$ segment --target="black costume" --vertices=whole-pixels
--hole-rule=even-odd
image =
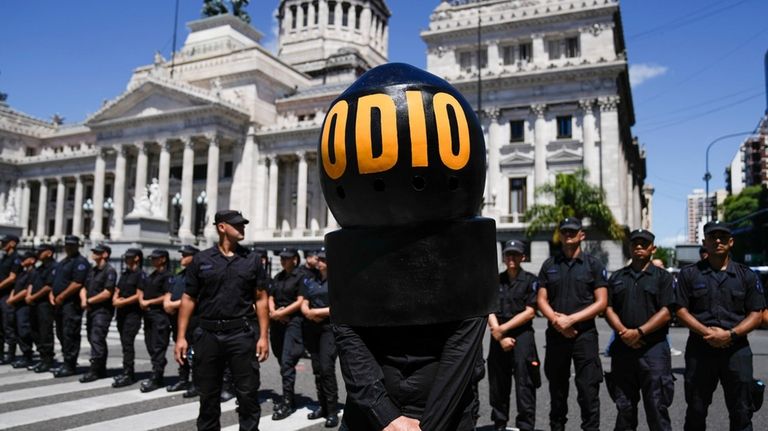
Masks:
[[[63,360],[63,365],[58,371],[57,376],[64,376],[73,374],[77,365],[77,359],[80,352],[82,320],[83,311],[81,307],[79,293],[75,292],[67,297],[61,305],[55,307],[54,312],[56,327],[56,334],[61,345]],[[66,257],[59,262],[54,272],[54,278],[52,289],[54,297],[58,296],[73,282],[81,284],[85,283],[90,267],[88,261],[77,251],[74,255]]]
[[[595,325],[595,319],[577,323],[573,328],[579,333],[573,338],[567,338],[549,325],[546,331],[546,354],[544,368],[548,380],[551,401],[550,426],[552,430],[564,430],[567,419],[570,366],[572,360],[576,370],[575,383],[578,393],[578,400],[581,410],[582,430],[598,430],[600,425],[600,408],[599,389],[603,377],[598,348],[598,335]],[[540,288],[546,288],[549,304],[556,313],[572,314],[593,304],[595,299],[594,290],[608,286],[607,274],[602,264],[592,256],[582,252],[576,258],[569,259],[560,253],[546,260],[540,269],[539,278]]]
[[[17,344],[23,356],[19,361],[13,363],[14,368],[21,368],[29,366],[31,364],[33,352],[33,343],[30,318],[30,308],[26,301],[22,300],[13,305],[15,312],[15,324],[16,322],[15,332]],[[31,283],[34,273],[34,267],[29,267],[18,274],[14,286],[13,292],[16,294],[27,289]]]
[[[10,293],[14,288],[14,283],[10,283],[0,291],[0,363],[9,364],[14,360],[16,347],[15,328],[15,310],[7,302]],[[9,254],[5,254],[5,251],[0,259],[0,281],[7,279],[12,273],[17,275],[22,271],[21,264],[21,259],[19,254],[14,250]]]
[[[40,357],[40,362],[34,369],[35,372],[44,372],[49,370],[53,364],[54,354],[54,311],[49,299],[48,295],[44,295],[31,304],[30,309],[30,319],[33,339]],[[57,263],[52,257],[42,260],[40,266],[34,269],[34,273],[31,277],[32,285],[31,293],[34,294],[38,292],[46,286],[50,287],[53,285],[54,273]]]
[[[232,372],[235,390],[239,405],[238,410],[240,430],[258,430],[261,410],[258,398],[258,391],[260,384],[259,363],[254,351],[259,337],[258,323],[255,319],[254,307],[257,289],[264,289],[264,275],[258,256],[239,245],[231,258],[222,255],[217,245],[196,254],[186,273],[186,293],[196,301],[196,312],[199,317],[199,326],[194,330],[190,343],[195,349],[194,367],[195,383],[200,395],[200,407],[197,425],[199,430],[220,430],[220,398],[224,369],[228,366]]]
[[[157,387],[161,386],[164,375],[164,371],[167,364],[166,354],[169,343],[170,331],[170,320],[168,314],[164,311],[162,303],[150,305],[143,313],[145,344],[151,359],[152,367],[152,374],[150,381],[155,383]],[[173,283],[173,278],[167,269],[153,271],[148,275],[146,281],[137,288],[143,291],[143,300],[149,300],[156,299],[164,296],[169,289],[169,285]],[[146,384],[141,388],[146,391],[150,386]]]
[[[685,350],[685,398],[687,403],[685,430],[705,430],[708,409],[718,382],[722,384],[732,430],[752,430],[753,404],[751,394],[753,378],[752,352],[746,336],[734,338],[730,346],[723,348],[713,348],[699,335],[691,330]],[[765,308],[765,298],[757,276],[745,265],[731,261],[724,270],[714,270],[706,259],[685,267],[679,273],[675,301],[676,306],[687,309],[702,325],[730,330],[737,326],[748,314]]]
[[[108,354],[108,349],[106,340],[114,312],[112,297],[117,279],[117,274],[115,270],[110,264],[105,262],[103,267],[92,267],[85,286],[87,299],[95,296],[106,290],[110,292],[110,296],[107,300],[94,304],[89,305],[86,315],[86,325],[88,338],[91,348],[91,371],[96,376],[103,377],[106,373],[106,365]]]
[[[616,429],[638,429],[638,412],[637,408],[641,392],[649,429],[653,431],[672,430],[668,409],[673,400],[674,390],[674,379],[671,368],[670,346],[666,339],[668,332],[668,324],[655,331],[644,335],[642,341],[646,344],[641,348],[635,349],[625,344],[618,335],[610,347],[611,361],[611,373],[606,375],[608,390],[617,407]],[[665,307],[672,312],[673,290],[674,278],[666,271],[649,263],[645,270],[636,273],[631,266],[625,267],[613,274],[610,279],[608,306],[612,308],[626,328],[635,329],[646,323],[652,316]]]
[[[134,341],[141,327],[142,313],[138,303],[134,303],[117,308],[116,313],[117,326],[120,336],[123,358],[123,372],[122,376],[118,376],[113,386],[117,387],[129,385],[135,382],[134,368],[135,352]],[[127,267],[123,271],[118,281],[119,297],[124,298],[130,297],[136,294],[138,289],[146,282],[146,275],[138,266],[135,271]]]
[[[489,392],[492,411],[491,417],[495,424],[506,424],[509,419],[509,408],[512,376],[515,380],[515,395],[517,406],[516,427],[522,430],[533,430],[535,425],[536,397],[536,388],[540,386],[540,372],[532,322],[530,321],[503,334],[516,340],[515,347],[509,351],[504,351],[499,343],[491,337],[488,359]],[[537,280],[534,274],[521,270],[514,279],[510,279],[509,273],[505,271],[499,274],[499,307],[495,314],[499,324],[504,324],[528,307],[536,308],[536,296]]]

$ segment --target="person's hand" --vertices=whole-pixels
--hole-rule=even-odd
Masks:
[[[139,303],[139,305],[141,310],[146,311],[149,307],[148,301],[142,300],[140,298]]]
[[[269,345],[268,341],[266,337],[260,337],[257,342],[256,347],[256,355],[260,363],[266,361],[269,355]]]
[[[555,313],[555,319],[552,323],[556,330],[562,333],[564,330],[568,329],[575,323],[573,319],[570,315],[567,315],[559,313]]]
[[[501,342],[501,341],[504,337],[504,331],[501,330],[501,326],[500,325],[496,325],[496,326],[491,328],[491,334],[493,338],[497,341]]]
[[[90,309],[89,308],[89,303],[88,305],[87,299],[83,299],[82,301],[81,299],[81,309],[86,310]]]
[[[619,335],[621,339],[627,346],[637,349],[644,346],[645,344],[640,333],[637,329],[627,329],[620,332]]]
[[[53,294],[52,290],[50,293],[49,291],[48,297],[49,301],[52,306],[56,306],[55,297]]]
[[[503,351],[508,352],[506,351],[511,351],[516,345],[516,341],[514,338],[510,337],[505,337],[500,340],[500,344]]]
[[[33,303],[31,296],[32,295],[28,295],[24,297],[25,302],[29,305],[32,305]]]
[[[60,306],[62,305],[64,300],[62,296],[60,295],[59,295],[54,298],[54,305],[56,306]]]
[[[418,420],[410,418],[404,416],[400,416],[388,424],[382,431],[421,431]]]
[[[731,343],[731,339],[730,332],[718,327],[709,327],[709,332],[704,336],[704,340],[713,347],[718,348],[723,348],[728,347]]]
[[[564,337],[569,338],[574,338],[578,335],[578,331],[571,327],[568,328],[561,331],[560,332]]]
[[[175,342],[174,355],[175,361],[180,365],[184,365],[187,357],[188,347],[187,339],[183,336],[179,336]]]

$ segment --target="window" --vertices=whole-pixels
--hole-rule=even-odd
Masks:
[[[224,173],[223,178],[232,178],[233,174],[233,163],[232,161],[228,161],[224,163]]]
[[[302,27],[307,27],[308,25],[308,18],[309,6],[307,3],[303,3],[301,6],[303,13]]]
[[[361,15],[363,10],[363,6],[356,6],[355,9],[355,30],[359,30],[361,26]]]
[[[66,223],[65,235],[72,235],[73,233],[73,219],[71,218],[67,218]]]
[[[555,60],[563,57],[570,58],[578,57],[580,55],[579,48],[579,42],[578,37],[567,37],[569,38],[551,40],[548,42],[549,58],[551,60]]]
[[[465,70],[470,69],[471,69],[473,61],[472,60],[472,53],[470,52],[462,52],[459,56],[459,61],[461,69]]]
[[[85,191],[85,195],[86,199],[89,198],[91,198],[93,195],[93,186],[91,185],[87,185]]]
[[[579,57],[579,45],[577,37],[571,37],[565,39],[565,57],[569,58]]]
[[[509,214],[522,214],[527,210],[526,199],[526,178],[510,178],[509,183],[510,196],[509,203]]]
[[[37,149],[33,147],[26,147],[25,150],[25,156],[29,157],[37,155]]]
[[[75,192],[75,188],[73,187],[67,187],[67,201],[74,201]]]
[[[296,6],[292,6],[290,7],[291,13],[291,28],[294,29],[296,28],[297,24],[297,8]]]
[[[518,46],[518,60],[522,62],[531,62],[533,57],[532,43],[528,42],[529,43],[523,43]]]
[[[342,26],[346,27],[347,26],[349,25],[349,14],[350,4],[348,3],[342,3]]]
[[[557,122],[557,139],[572,138],[572,116],[558,116],[556,120]]]
[[[478,56],[476,51],[467,51],[459,53],[459,60],[460,66],[462,70],[468,70],[476,68],[477,62],[477,56]],[[487,48],[481,48],[480,55],[480,68],[487,68]]]
[[[509,65],[515,63],[514,46],[504,46],[502,49],[503,64],[505,65]]]
[[[207,176],[207,164],[196,164],[198,165],[194,165],[193,172],[193,180],[205,180]]]
[[[174,167],[170,167],[169,176],[170,178],[175,179],[181,180],[182,178],[183,167],[181,166],[176,166]]]
[[[524,141],[524,120],[514,120],[510,122],[510,142],[520,142]]]
[[[335,11],[337,3],[336,1],[329,1],[328,4],[328,25],[335,25]]]
[[[312,5],[314,13],[314,25],[317,25],[319,21],[319,10],[318,1],[316,0],[312,2]]]
[[[561,40],[550,40],[548,43],[549,60],[555,60],[561,58]]]

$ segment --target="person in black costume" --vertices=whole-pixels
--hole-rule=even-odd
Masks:
[[[224,369],[228,366],[231,370],[238,403],[239,427],[241,431],[258,431],[261,410],[258,397],[260,383],[259,364],[267,359],[269,351],[268,338],[268,299],[264,283],[265,277],[257,255],[238,244],[244,239],[245,225],[249,222],[237,210],[220,210],[215,215],[214,220],[219,238],[218,244],[196,254],[186,271],[187,283],[179,312],[177,342],[175,348],[175,360],[181,365],[187,355],[190,343],[185,339],[189,321],[194,312],[198,311],[198,325],[192,335],[195,352],[193,370],[200,397],[200,407],[197,423],[198,430],[220,430],[220,399]]]
[[[279,253],[282,269],[273,279],[269,291],[269,315],[271,320],[270,335],[270,340],[273,352],[280,366],[283,396],[280,402],[276,403],[272,420],[283,420],[295,412],[294,390],[295,386],[296,372],[295,368],[304,351],[302,336],[302,323],[303,319],[300,308],[304,299],[301,295],[301,288],[304,284],[305,274],[299,267],[300,259],[297,250],[285,248]]]
[[[319,278],[306,278],[301,293],[304,299],[301,306],[301,311],[305,318],[303,326],[303,335],[304,343],[311,356],[311,361],[318,397],[319,408],[307,414],[309,420],[325,418],[325,427],[329,428],[338,426],[339,421],[337,409],[338,393],[338,386],[336,378],[336,364],[337,352],[333,333],[330,323],[330,310],[328,297],[327,264],[325,251],[319,251],[316,255],[316,267],[319,274]]]
[[[151,392],[164,386],[164,370],[167,363],[166,354],[169,342],[170,332],[170,320],[168,314],[163,309],[164,294],[169,291],[169,284],[173,284],[173,277],[168,269],[169,254],[166,250],[156,249],[149,255],[154,271],[147,276],[147,282],[138,288],[139,300],[139,305],[143,312],[145,344],[150,355],[152,366],[152,376],[141,383],[140,388],[141,392]]]
[[[489,324],[491,331],[490,349],[488,358],[489,398],[492,409],[491,416],[496,431],[505,430],[509,419],[509,406],[512,377],[515,382],[515,397],[517,405],[516,427],[521,430],[531,431],[535,428],[536,390],[540,385],[539,357],[537,353],[532,322],[535,315],[537,280],[536,276],[522,269],[521,264],[525,257],[525,247],[521,241],[511,240],[506,243],[502,251],[506,270],[499,274],[499,310],[489,315]]]
[[[171,324],[171,334],[175,344],[178,336],[178,313],[181,303],[181,299],[186,288],[186,269],[191,263],[195,254],[201,250],[193,246],[189,245],[184,245],[179,250],[181,257],[180,261],[181,269],[174,277],[174,283],[170,286],[170,290],[165,294],[163,302],[164,311],[169,315]],[[188,398],[198,395],[195,388],[188,358],[184,358],[183,362],[179,367],[178,371],[179,375],[179,380],[166,388],[168,392],[172,392],[186,390],[184,396]],[[197,320],[196,316],[191,316],[186,333],[184,338],[191,339],[191,334],[197,326]]]
[[[86,323],[88,339],[91,347],[90,370],[80,378],[80,383],[85,383],[106,377],[106,363],[108,355],[107,336],[114,312],[112,304],[112,298],[117,280],[117,274],[115,270],[109,263],[111,247],[101,244],[92,248],[92,259],[95,263],[89,274],[84,287],[80,292],[81,306],[86,312]]]
[[[23,356],[12,363],[13,368],[27,368],[32,364],[33,346],[29,307],[25,300],[34,274],[34,266],[37,260],[36,254],[32,251],[28,251],[21,256],[22,272],[19,273],[15,281],[15,287],[7,299],[7,303],[13,307],[15,311],[15,324],[16,322],[15,335],[17,344]]]
[[[139,288],[146,283],[146,275],[142,269],[143,254],[141,250],[133,248],[128,248],[123,256],[125,266],[117,284],[112,300],[113,305],[116,310],[116,318],[123,354],[123,370],[121,374],[116,376],[112,386],[116,388],[127,386],[136,382],[134,365],[135,355],[135,339],[141,327],[142,311],[139,305]]]
[[[16,340],[15,339],[15,310],[7,302],[10,293],[14,288],[14,284],[17,276],[21,271],[21,258],[16,249],[19,239],[16,235],[5,235],[0,241],[0,358],[0,365],[11,364],[15,361]]]
[[[50,371],[53,366],[54,356],[54,330],[53,326],[54,318],[53,307],[49,300],[49,295],[53,283],[54,273],[57,264],[54,258],[54,247],[50,244],[41,244],[36,250],[40,266],[35,268],[25,301],[30,305],[30,318],[33,339],[41,360],[27,368],[38,373]]]

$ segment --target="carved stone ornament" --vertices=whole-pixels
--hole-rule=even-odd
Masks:
[[[598,99],[598,103],[600,107],[600,110],[604,112],[609,111],[615,111],[619,104],[620,100],[620,96],[611,96]]]
[[[543,117],[546,111],[547,107],[545,104],[533,104],[535,105],[531,105],[530,109],[532,113],[538,117]]]

